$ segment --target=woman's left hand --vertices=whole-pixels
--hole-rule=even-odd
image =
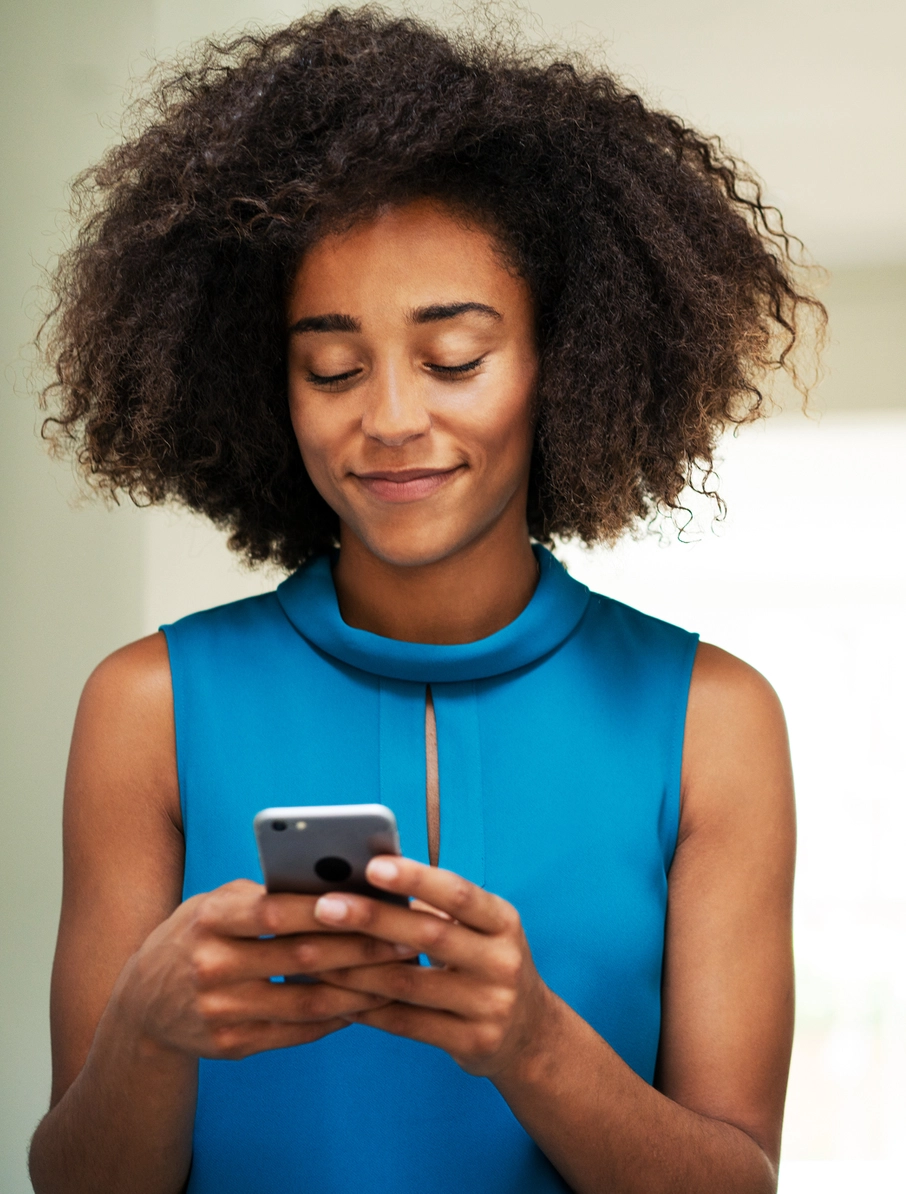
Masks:
[[[443,1048],[466,1072],[495,1079],[525,1060],[540,1045],[543,1027],[559,1002],[537,974],[517,910],[508,902],[449,871],[396,856],[382,855],[370,861],[365,875],[375,887],[413,897],[447,916],[348,893],[329,893],[315,903],[315,917],[330,928],[363,933],[429,955],[438,965],[424,967],[390,962],[322,972],[317,977],[333,985],[389,997],[394,1003],[348,1017],[352,1020]]]

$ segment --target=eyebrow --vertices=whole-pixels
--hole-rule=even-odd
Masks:
[[[451,319],[463,314],[472,312],[484,315],[499,321],[503,317],[496,309],[483,303],[473,302],[462,302],[447,304],[437,304],[414,309],[409,316],[409,321],[414,324],[426,324]]]
[[[436,304],[418,308],[411,311],[408,318],[410,323],[417,325],[432,323],[455,318],[465,313],[476,313],[499,321],[503,316],[497,310],[488,305],[472,301],[446,304]],[[338,313],[332,313],[301,318],[288,329],[290,334],[344,332],[356,333],[361,331],[361,324],[351,316]]]
[[[306,317],[299,320],[289,328],[289,333],[302,334],[312,332],[328,333],[333,332],[361,332],[361,326],[359,322],[349,315],[332,313],[328,314]]]

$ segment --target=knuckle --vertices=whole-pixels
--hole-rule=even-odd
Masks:
[[[508,1019],[514,1014],[518,1002],[516,989],[508,988],[502,992],[503,1008],[504,1015]]]
[[[521,919],[518,911],[513,905],[506,901],[500,899],[500,914],[503,927],[505,932],[515,932],[521,929]]]
[[[474,1027],[472,1034],[472,1047],[471,1051],[475,1056],[487,1058],[491,1056],[499,1050],[503,1037],[502,1029],[496,1024],[489,1022],[482,1022]]]
[[[516,947],[505,947],[500,950],[496,960],[495,968],[503,981],[513,985],[517,984],[522,972],[523,961],[522,952]]]
[[[241,1035],[241,1031],[232,1026],[222,1026],[212,1029],[211,1038],[218,1057],[227,1060],[239,1060],[247,1055],[246,1044]]]
[[[258,923],[264,935],[279,935],[282,920],[280,907],[277,902],[268,898],[267,894],[263,893],[258,896],[256,912]]]
[[[318,948],[314,943],[306,942],[297,946],[294,953],[295,961],[301,968],[299,972],[304,973],[311,969],[315,968],[319,960],[319,953]]]
[[[202,945],[196,947],[193,952],[191,962],[192,972],[196,987],[204,988],[219,981],[223,978],[225,969],[224,959],[220,951],[212,945]]]
[[[219,915],[216,898],[208,894],[198,898],[193,910],[193,921],[195,928],[204,933],[213,932],[219,921]]]
[[[489,1019],[506,1020],[511,1015],[515,1002],[515,993],[511,988],[503,987],[496,987],[487,996],[487,1014]]]
[[[203,904],[209,899],[209,893],[199,893],[184,900],[179,906],[177,911],[189,915],[193,918],[197,916],[198,911]]]
[[[208,992],[198,997],[197,1006],[199,1014],[205,1022],[216,1027],[218,1031],[223,1027],[223,1021],[229,1009],[228,1001],[222,992]]]
[[[378,901],[373,899],[364,899],[355,901],[351,905],[351,917],[355,923],[365,928],[372,926],[381,914],[382,910]]]
[[[450,936],[451,922],[442,919],[429,914],[431,919],[425,925],[423,944],[430,948],[425,952],[430,952],[438,947],[443,947]]]
[[[245,894],[251,890],[258,890],[258,885],[247,879],[243,878],[239,878],[230,881],[222,886],[222,890],[234,894]]]
[[[459,912],[464,910],[470,902],[472,894],[472,886],[468,881],[457,876],[451,886],[448,901],[454,916]]]

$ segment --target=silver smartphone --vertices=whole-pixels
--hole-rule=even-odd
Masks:
[[[372,887],[363,874],[368,861],[377,854],[400,854],[398,829],[393,811],[382,804],[351,804],[347,805],[274,807],[262,810],[254,817],[254,830],[267,891],[319,895],[329,891],[350,891],[406,906],[409,898]],[[317,983],[319,979],[309,975],[284,975],[287,983]],[[419,958],[411,958],[412,964],[419,964]]]
[[[345,805],[277,807],[265,808],[254,817],[254,828],[262,871],[268,891],[319,895],[331,891],[350,891],[398,904],[409,904],[406,896],[383,891],[369,884],[364,873],[368,861],[377,854],[400,854],[399,836],[395,816],[391,809],[381,804],[349,804]]]

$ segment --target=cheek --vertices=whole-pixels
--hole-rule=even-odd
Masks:
[[[330,459],[335,451],[336,430],[332,426],[333,421],[327,408],[309,395],[295,395],[290,392],[290,416],[296,439],[309,475],[317,482],[322,482],[330,476]]]
[[[289,406],[291,419],[298,439],[320,443],[332,437],[331,427],[336,420],[336,411],[337,403],[328,400],[334,395],[325,395],[304,384],[294,385],[291,380],[289,387]]]
[[[507,386],[496,389],[492,400],[479,404],[476,413],[475,430],[476,438],[484,445],[488,455],[488,465],[508,471],[521,467],[530,450],[533,434],[532,406],[533,388],[533,376],[515,383],[511,380]]]

